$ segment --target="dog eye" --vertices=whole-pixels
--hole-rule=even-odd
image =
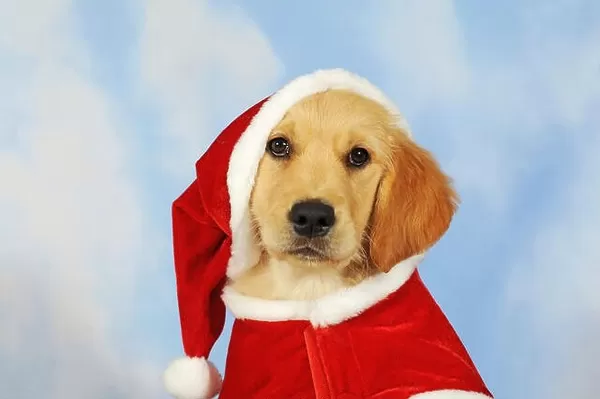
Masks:
[[[267,150],[273,155],[277,157],[285,157],[289,155],[290,150],[290,146],[288,141],[283,138],[279,137],[270,140],[267,144]]]
[[[363,166],[368,162],[370,157],[368,152],[366,149],[359,147],[355,147],[349,152],[348,156],[348,160],[349,164],[355,167],[359,167]]]

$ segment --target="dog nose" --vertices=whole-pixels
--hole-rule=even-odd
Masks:
[[[308,200],[294,204],[289,214],[289,218],[293,225],[294,231],[299,235],[303,237],[318,237],[326,235],[335,222],[335,212],[333,208],[319,200]]]

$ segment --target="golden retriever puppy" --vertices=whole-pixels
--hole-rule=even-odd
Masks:
[[[316,299],[341,288],[352,286],[377,273],[385,273],[402,260],[425,251],[443,235],[449,226],[458,201],[449,179],[441,170],[431,154],[412,141],[395,123],[395,118],[380,104],[350,91],[329,90],[308,97],[293,106],[271,133],[258,172],[250,203],[250,211],[257,240],[263,252],[259,264],[234,280],[230,286],[239,293],[258,298],[305,300]]]
[[[196,164],[197,178],[174,204],[174,246],[178,296],[186,356],[173,362],[165,374],[168,391],[180,398],[208,399],[220,391],[221,398],[272,399],[483,399],[492,397],[456,332],[423,282],[417,268],[428,249],[440,239],[449,226],[459,200],[450,181],[430,154],[413,141],[405,121],[385,95],[364,79],[342,70],[324,70],[297,78],[276,93],[245,111],[223,131],[207,152]],[[227,308],[235,318],[229,341],[224,380],[206,359],[223,328]]]

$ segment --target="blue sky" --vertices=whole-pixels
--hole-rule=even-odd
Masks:
[[[136,1],[0,0],[0,261],[0,396],[15,398],[164,398],[159,374],[181,350],[171,255],[170,204],[192,178],[194,162],[221,129],[244,109],[294,77],[319,68],[342,67],[363,75],[389,94],[410,121],[417,141],[434,152],[454,180],[464,201],[448,234],[432,251],[420,269],[426,282],[457,330],[497,399],[597,398],[600,323],[600,206],[600,4],[593,0],[473,2],[433,0],[304,2],[163,0]],[[224,334],[211,355],[219,367],[223,367],[228,333]]]

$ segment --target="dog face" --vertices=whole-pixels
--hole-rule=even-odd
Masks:
[[[340,90],[331,90],[310,96],[293,106],[271,133],[259,167],[250,203],[250,211],[258,238],[264,251],[270,256],[300,267],[330,267],[342,269],[351,264],[368,263],[385,272],[398,262],[431,246],[447,229],[454,210],[456,198],[448,180],[428,153],[409,140],[405,133],[395,126],[393,116],[382,106],[357,94]]]

